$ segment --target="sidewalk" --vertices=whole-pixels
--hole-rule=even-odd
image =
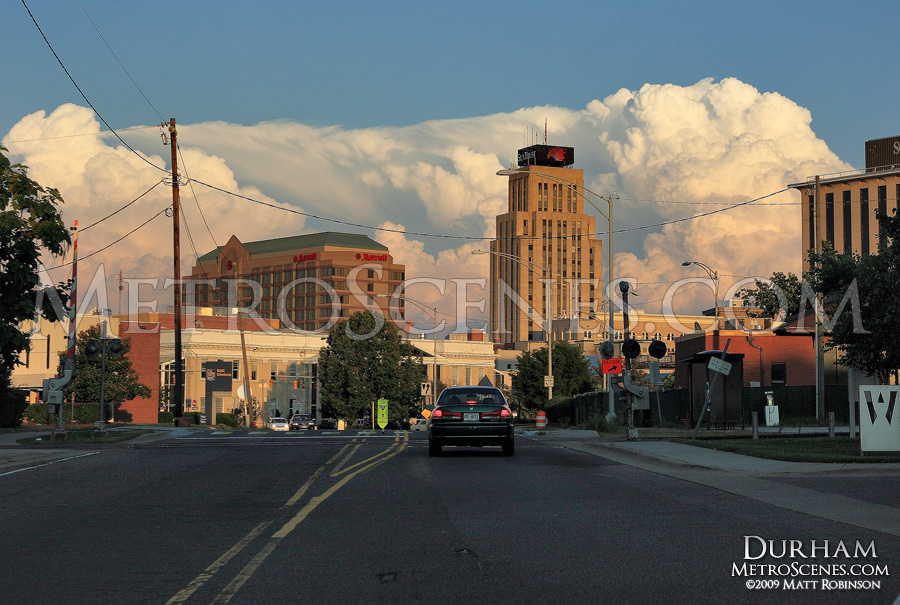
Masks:
[[[552,442],[571,449],[603,456],[622,463],[640,462],[662,466],[723,471],[755,476],[767,476],[785,474],[815,474],[832,473],[855,474],[900,474],[900,464],[890,463],[813,463],[781,461],[741,455],[708,448],[661,440],[639,439],[635,441],[628,441],[623,438],[601,437],[594,431],[555,429],[541,430],[524,430],[519,433],[523,437]]]

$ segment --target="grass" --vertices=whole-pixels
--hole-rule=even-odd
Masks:
[[[37,444],[43,445],[48,443],[61,445],[82,444],[108,444],[117,443],[129,440],[143,434],[155,432],[150,430],[106,431],[106,436],[94,436],[94,429],[69,429],[66,433],[66,440],[54,441],[48,434],[41,437],[21,439],[17,442],[24,445]]]
[[[859,440],[847,437],[763,437],[757,440],[745,438],[697,439],[669,439],[675,442],[762,458],[799,462],[832,463],[900,463],[900,453],[869,453],[861,456]]]

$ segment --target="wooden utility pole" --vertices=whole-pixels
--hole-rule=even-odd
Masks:
[[[174,375],[175,379],[173,397],[175,405],[174,414],[175,418],[183,416],[184,394],[184,382],[182,340],[182,313],[180,255],[180,222],[179,199],[179,183],[177,165],[177,146],[176,139],[177,135],[175,119],[171,117],[168,128],[170,136],[173,203],[172,207],[174,258],[173,270],[174,288],[174,319],[175,341]]]

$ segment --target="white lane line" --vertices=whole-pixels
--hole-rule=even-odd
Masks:
[[[97,454],[101,452],[89,452],[89,453],[73,456],[48,462],[28,467],[6,472],[4,473],[0,473],[0,477],[5,476],[24,471],[31,470],[42,467],[79,458]]]

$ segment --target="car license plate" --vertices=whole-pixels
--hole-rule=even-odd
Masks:
[[[472,422],[472,421],[476,422],[480,420],[480,413],[476,412],[464,412],[463,417],[464,421],[468,422]]]

